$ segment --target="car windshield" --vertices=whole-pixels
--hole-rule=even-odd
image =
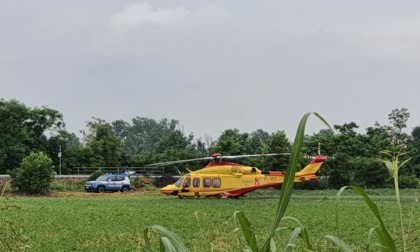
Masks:
[[[98,181],[106,181],[108,177],[107,175],[103,175],[99,177],[95,180]]]

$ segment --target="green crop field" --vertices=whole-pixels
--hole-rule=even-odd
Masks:
[[[2,221],[2,233],[12,232],[6,223],[10,223],[15,231],[26,237],[31,251],[140,251],[143,243],[143,230],[153,225],[161,225],[176,233],[191,251],[242,251],[246,244],[240,232],[235,229],[234,211],[243,211],[252,224],[260,245],[269,234],[277,207],[279,190],[268,189],[254,192],[239,200],[215,199],[181,199],[161,195],[156,191],[132,192],[127,194],[117,193],[56,193],[46,197],[20,197],[3,196],[0,217]],[[292,196],[286,215],[296,217],[309,231],[309,235],[320,251],[331,251],[332,245],[322,238],[326,235],[336,235],[349,244],[356,251],[365,251],[370,229],[378,225],[375,218],[362,199],[351,191],[346,191],[337,204],[335,198],[336,191],[295,191]],[[420,246],[420,208],[415,190],[402,191],[402,199],[405,229],[410,232],[408,244],[413,252]],[[396,238],[401,237],[397,205],[392,190],[367,191],[379,208],[386,225],[392,236]],[[275,238],[278,245],[289,236],[290,229],[280,229]],[[286,220],[281,227],[296,227],[295,223]],[[397,245],[402,244],[397,240]],[[5,239],[4,235],[0,239]]]

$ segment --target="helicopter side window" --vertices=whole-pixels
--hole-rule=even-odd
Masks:
[[[200,179],[198,178],[194,178],[193,181],[193,187],[196,188],[200,187]]]
[[[213,187],[216,188],[220,188],[221,186],[221,179],[219,178],[214,178],[212,182],[213,182]]]
[[[190,178],[186,178],[184,182],[184,183],[183,187],[186,188],[190,187],[191,178],[190,180]]]
[[[203,181],[203,187],[207,188],[211,187],[211,179],[209,178],[204,178]]]

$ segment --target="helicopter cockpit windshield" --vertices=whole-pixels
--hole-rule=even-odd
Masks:
[[[190,176],[190,174],[185,174],[185,175],[181,177],[175,182],[175,186],[177,187],[181,187],[182,183],[183,182],[185,178]]]

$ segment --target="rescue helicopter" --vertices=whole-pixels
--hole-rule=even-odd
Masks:
[[[165,162],[152,164],[151,166],[163,166],[187,162],[203,160],[211,160],[204,168],[195,171],[191,171],[187,169],[189,173],[182,176],[173,184],[168,185],[160,189],[160,192],[167,195],[174,195],[180,198],[189,197],[193,197],[197,198],[202,197],[232,198],[236,199],[252,191],[263,188],[279,186],[283,184],[285,173],[280,171],[263,171],[255,167],[247,166],[241,164],[225,161],[231,159],[235,159],[247,157],[262,157],[273,156],[290,155],[290,153],[255,154],[247,155],[224,156],[218,152],[209,157]],[[295,174],[295,182],[311,181],[319,178],[316,174],[328,157],[320,155],[319,148],[317,156],[306,156],[312,160],[308,165]]]

